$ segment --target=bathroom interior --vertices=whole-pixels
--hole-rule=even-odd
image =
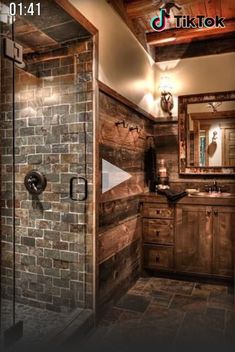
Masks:
[[[135,344],[170,346],[174,344],[201,343],[219,347],[221,342],[234,347],[235,316],[234,305],[235,209],[235,80],[234,70],[235,26],[235,2],[231,0],[79,0],[16,1],[0,0],[0,104],[1,108],[0,139],[0,285],[1,293],[0,316],[0,341],[3,348],[24,348],[47,343],[58,348],[67,341],[83,341],[83,347]],[[175,15],[195,16],[195,14],[224,17],[225,27],[196,29],[175,28]],[[162,8],[170,14],[164,31],[153,30],[151,19],[159,15]]]

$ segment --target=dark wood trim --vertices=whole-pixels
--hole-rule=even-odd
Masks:
[[[160,271],[156,272],[156,270],[152,269],[144,269],[144,273],[148,278],[148,276],[160,278],[168,278],[183,281],[195,282],[196,281],[202,283],[210,284],[223,285],[227,285],[233,287],[234,283],[234,281],[232,278],[212,276],[213,275],[208,275],[188,273],[176,273],[175,271],[163,272],[164,271],[160,272]]]
[[[198,94],[179,96],[178,99],[178,105],[179,127],[178,131],[179,145],[179,175],[184,176],[198,175],[196,176],[213,175],[223,176],[225,175],[231,177],[235,174],[235,167],[201,167],[197,166],[193,167],[188,165],[187,154],[188,143],[187,145],[187,120],[188,116],[187,109],[187,105],[190,104],[205,103],[213,101],[226,101],[235,100],[235,91],[226,91],[222,92],[204,93]]]
[[[98,29],[89,21],[88,21],[80,11],[67,0],[53,0],[61,7],[72,17],[84,27],[87,31],[93,35],[95,35],[98,33]]]
[[[183,100],[183,102],[186,102],[190,104],[207,103],[206,102],[216,101],[220,100],[225,101],[235,100],[235,90],[231,90],[233,91],[215,92],[201,93],[197,94],[185,95],[178,96],[178,98]]]
[[[149,113],[144,110],[136,104],[132,102],[128,99],[124,97],[108,86],[102,82],[100,81],[98,81],[99,90],[107,95],[123,104],[129,108],[133,110],[137,113],[141,115],[147,119],[152,121],[156,122],[156,117]]]
[[[144,14],[148,15],[156,11],[157,13],[158,8],[155,3],[148,1],[150,0],[136,0],[126,4],[126,11],[128,15],[130,18],[134,18],[142,16]]]
[[[65,11],[87,30],[93,37],[93,138],[94,142],[93,151],[94,156],[93,159],[93,167],[94,171],[93,176],[93,240],[93,268],[94,272],[93,279],[93,308],[95,313],[94,320],[96,320],[98,291],[99,276],[98,249],[98,235],[99,221],[98,217],[99,211],[99,184],[100,180],[99,163],[99,140],[98,135],[99,131],[98,127],[99,119],[99,88],[97,82],[98,82],[99,68],[99,32],[97,28],[83,16],[79,10],[66,0],[54,0],[58,5],[62,7]]]
[[[203,40],[193,41],[186,44],[182,44],[174,45],[174,42],[172,42],[172,45],[158,46],[155,47],[155,61],[157,62],[173,60],[210,55],[216,55],[225,53],[234,52],[235,44],[235,36],[230,34],[225,36],[208,40]]]
[[[97,82],[98,82],[99,70],[99,31],[93,37],[93,68],[94,72],[93,77],[94,77],[93,86],[93,112],[94,110],[93,119],[93,177],[93,222],[94,226],[93,233],[93,266],[94,270],[93,279],[93,300],[95,315],[95,319],[96,321],[97,313],[98,292],[99,282],[99,273],[98,250],[98,245],[99,213],[100,180],[99,163],[99,99],[99,90]]]
[[[230,111],[225,111],[209,112],[195,113],[191,113],[190,116],[192,120],[197,120],[220,119],[218,118],[226,119],[226,118],[230,119],[235,117],[235,110],[228,110]]]
[[[162,118],[157,118],[157,121],[154,122],[154,125],[171,124],[178,124],[178,116],[174,117],[168,119],[164,118],[160,117]]]

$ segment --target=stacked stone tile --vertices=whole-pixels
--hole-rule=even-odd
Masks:
[[[16,68],[15,99],[15,153],[16,229],[15,233],[16,249],[15,255],[16,267],[16,299],[22,303],[58,311],[66,311],[78,307],[92,306],[92,199],[93,187],[92,183],[93,143],[93,43],[89,40],[63,48],[63,56],[56,51],[48,53],[48,57],[39,54],[29,61],[25,72]],[[2,261],[2,292],[6,298],[11,297],[13,284],[13,234],[12,227],[13,211],[12,154],[13,150],[12,125],[12,77],[11,62],[2,59],[1,126],[1,191],[2,241],[1,245]],[[24,181],[25,174],[34,168],[45,174],[48,183],[45,192],[39,196],[32,196],[25,190]],[[69,183],[71,176],[87,176],[89,183],[89,198],[87,202],[73,202],[69,196]],[[82,191],[83,184],[77,186],[77,191]]]

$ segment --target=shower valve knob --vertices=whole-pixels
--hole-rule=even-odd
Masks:
[[[31,194],[39,195],[40,194],[45,190],[47,183],[46,177],[40,172],[35,170],[32,170],[26,174],[24,181],[24,184],[26,188],[29,192]]]

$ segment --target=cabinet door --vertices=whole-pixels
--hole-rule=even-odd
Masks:
[[[176,213],[176,242],[175,246],[176,256],[176,267],[178,272],[186,272],[202,274],[210,274],[212,271],[212,208],[210,207],[194,205],[184,205],[177,208]]]
[[[235,228],[235,208],[231,207],[221,207],[213,207],[213,234],[214,240],[213,263],[213,270],[214,274],[224,276],[233,277],[234,267],[234,254]]]

